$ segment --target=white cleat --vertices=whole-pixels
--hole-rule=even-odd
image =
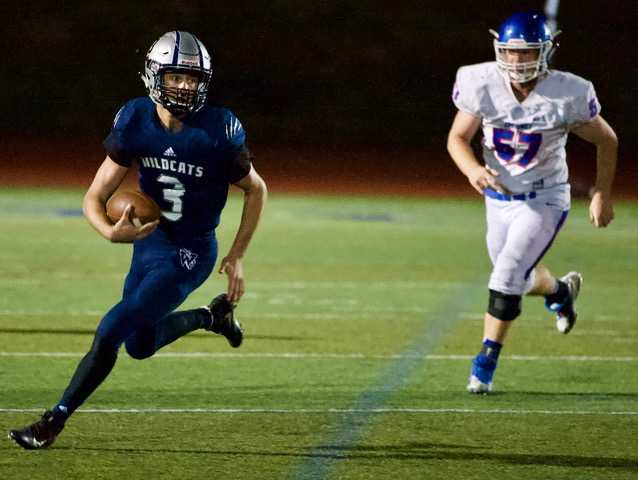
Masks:
[[[492,382],[488,383],[485,383],[478,379],[475,375],[471,375],[469,379],[468,384],[466,388],[469,393],[476,394],[489,394],[492,390]]]
[[[556,324],[557,330],[561,333],[566,334],[570,332],[576,323],[577,315],[574,304],[578,296],[583,282],[583,278],[581,274],[577,272],[570,272],[559,279],[567,284],[569,292],[569,298],[567,301],[557,313],[556,320]]]

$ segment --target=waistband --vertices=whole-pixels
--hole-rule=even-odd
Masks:
[[[509,195],[500,193],[487,187],[484,191],[485,196],[498,200],[505,201],[523,201],[536,198],[537,194],[536,191],[533,191],[525,193]]]
[[[186,248],[200,254],[205,254],[210,251],[212,244],[216,244],[216,236],[214,230],[203,233],[196,233],[188,232],[190,235],[185,234],[177,235],[176,232],[167,231],[163,228],[163,224],[161,224],[152,234],[140,241],[134,243],[139,244],[149,245],[153,244],[154,248],[163,248],[168,250],[172,250],[178,248]]]

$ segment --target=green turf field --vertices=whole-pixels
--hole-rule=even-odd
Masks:
[[[384,199],[274,195],[245,262],[247,293],[237,312],[248,333],[242,349],[232,351],[223,339],[204,332],[189,334],[147,361],[131,360],[123,351],[111,376],[68,424],[55,445],[47,451],[26,452],[7,440],[0,441],[0,478],[111,479],[163,478],[178,479],[625,479],[638,478],[638,300],[636,296],[638,204],[621,203],[616,206],[617,221],[607,230],[596,230],[588,224],[585,203],[576,203],[565,227],[544,263],[559,275],[577,266],[584,276],[578,325],[567,337],[558,334],[540,299],[528,298],[503,353],[495,380],[495,395],[474,398],[464,392],[471,358],[479,349],[489,264],[484,244],[484,214],[481,200]],[[102,315],[117,300],[128,265],[131,247],[104,242],[79,215],[81,192],[0,189],[0,431],[25,425],[58,400]],[[241,197],[232,195],[219,231],[220,253],[225,254],[240,216]],[[204,304],[225,288],[225,278],[216,274],[187,300],[185,308]]]

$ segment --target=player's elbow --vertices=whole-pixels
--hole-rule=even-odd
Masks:
[[[604,142],[607,146],[609,148],[617,149],[618,147],[619,142],[618,137],[614,130],[610,127],[606,133]]]
[[[264,199],[267,198],[268,194],[268,189],[266,184],[264,180],[260,177],[259,178],[259,185],[258,187],[261,194],[264,198]]]
[[[610,129],[604,133],[606,134],[600,136],[594,143],[597,149],[599,158],[604,160],[605,163],[614,162],[617,156],[618,150],[618,138],[613,130]]]
[[[105,208],[106,200],[101,198],[93,189],[89,188],[89,189],[84,196],[82,204],[82,209],[85,217],[90,218],[92,212],[100,208]]]
[[[267,198],[268,192],[267,186],[265,182],[261,176],[255,173],[254,177],[251,182],[250,187],[246,193],[261,197],[265,200]]]
[[[268,195],[268,190],[265,181],[260,178],[256,185],[255,190],[253,194],[256,200],[260,207],[258,208],[263,209],[266,203]]]
[[[451,131],[448,135],[447,139],[447,143],[446,145],[448,153],[452,154],[451,153],[452,147],[453,142],[452,133]]]
[[[84,216],[88,218],[91,207],[95,202],[94,196],[90,190],[85,193],[85,194],[83,198],[82,207],[82,209]]]
[[[456,151],[464,144],[469,144],[463,136],[452,130],[448,135],[447,142],[447,151],[453,158]]]

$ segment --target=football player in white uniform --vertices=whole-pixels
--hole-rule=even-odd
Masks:
[[[591,83],[573,74],[548,69],[548,61],[555,39],[541,13],[526,12],[513,15],[502,24],[498,32],[493,31],[496,61],[461,67],[458,71],[452,99],[458,110],[449,133],[447,148],[453,160],[472,186],[485,197],[487,216],[487,245],[493,268],[489,281],[489,305],[485,315],[482,350],[474,359],[467,388],[470,393],[488,393],[492,387],[492,381],[500,351],[512,322],[521,312],[521,295],[544,295],[547,308],[556,313],[558,331],[568,334],[577,319],[574,306],[582,281],[580,273],[571,272],[559,279],[538,263],[551,245],[567,216],[570,206],[570,190],[565,147],[568,134],[572,132],[597,147],[597,175],[589,210],[590,222],[597,227],[606,227],[613,219],[611,192],[617,156],[617,136],[600,114],[600,105]],[[483,133],[482,147],[484,164],[477,159],[471,147],[471,141],[480,127]]]

